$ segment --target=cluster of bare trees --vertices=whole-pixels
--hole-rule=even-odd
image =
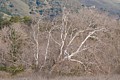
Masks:
[[[115,19],[110,17],[106,14],[93,9],[81,8],[83,9],[78,10],[78,13],[69,11],[65,6],[63,6],[61,16],[56,17],[53,21],[49,21],[49,20],[46,21],[41,18],[45,18],[41,15],[40,18],[32,23],[31,26],[23,25],[25,24],[20,24],[18,23],[14,24],[12,28],[14,29],[17,34],[18,32],[20,36],[18,36],[19,38],[15,41],[21,40],[22,45],[20,45],[19,50],[20,48],[22,52],[20,54],[18,53],[20,59],[19,60],[20,64],[22,64],[25,69],[31,68],[36,69],[42,73],[46,73],[53,74],[53,73],[78,75],[103,73],[106,74],[114,72],[120,64],[120,53],[119,55],[120,49],[120,37],[119,39],[120,31],[120,21],[115,20]],[[9,42],[7,37],[10,33],[7,32],[11,29],[5,27],[5,28],[0,31],[1,34],[0,39],[1,46],[0,47],[1,53],[0,51],[1,59],[0,57],[1,63],[3,59],[7,65],[7,59],[10,59],[9,58],[8,54],[10,50]]]
[[[58,45],[58,47],[57,47],[59,51],[57,52],[56,60],[55,59],[53,64],[53,62],[50,64],[54,66],[51,66],[50,74],[52,72],[57,65],[58,64],[65,61],[66,60],[79,63],[83,65],[85,70],[86,70],[87,65],[86,67],[85,62],[83,62],[80,60],[78,60],[72,57],[76,56],[82,52],[92,48],[93,46],[94,48],[94,44],[90,44],[89,46],[89,42],[87,46],[87,41],[90,39],[95,39],[101,42],[101,41],[97,36],[97,34],[95,37],[95,35],[97,32],[102,33],[104,31],[106,31],[106,28],[101,26],[100,28],[94,28],[86,27],[85,29],[81,29],[79,26],[75,26],[72,21],[69,20],[69,16],[72,16],[65,8],[64,6],[61,20],[61,22],[57,24],[57,21],[52,27],[48,33],[48,39],[46,49],[45,56],[45,60],[44,65],[42,67],[46,64],[45,63],[48,64],[47,62],[47,58],[49,58],[49,54],[53,56],[56,55],[56,54],[52,53],[53,54],[48,53],[51,51],[49,51],[51,46],[55,48],[56,48],[55,45]],[[82,37],[81,36],[85,37],[83,39],[79,38],[78,41],[79,39],[78,43],[74,43],[78,37]],[[95,25],[91,23],[90,25],[89,23],[89,26],[93,26]],[[51,44],[52,41],[56,44],[54,45]],[[89,62],[88,65],[89,63],[93,64],[95,63]],[[70,49],[72,48],[73,50]],[[54,51],[53,48],[52,50]],[[84,35],[85,34],[87,35]]]
[[[117,27],[118,29],[118,22],[112,18],[107,17],[107,14],[101,13],[100,15],[99,12],[95,10],[85,9],[81,9],[79,14],[73,13],[72,13],[69,11],[64,7],[63,9],[62,18],[58,18],[53,21],[53,22],[47,24],[52,24],[52,25],[48,27],[52,28],[48,30],[45,32],[45,35],[47,35],[46,48],[45,45],[43,50],[44,60],[40,68],[40,72],[43,68],[43,71],[45,71],[48,73],[53,73],[57,71],[61,73],[62,71],[59,66],[64,65],[63,63],[66,61],[71,62],[75,62],[74,63],[70,65],[73,65],[79,62],[79,65],[82,65],[85,73],[91,73],[89,74],[100,73],[110,73],[114,71],[115,67],[119,65],[119,60],[120,59],[116,58],[119,54],[120,53],[113,54],[115,57],[111,60],[115,60],[114,59],[117,61],[114,65],[112,65],[113,61],[112,61],[109,63],[110,58],[109,60],[108,56],[112,55],[112,54],[115,50],[114,49],[115,45],[108,43],[107,42],[105,38],[109,35],[109,36],[114,34],[116,33],[111,34],[110,30],[113,28],[108,22],[114,24],[115,27],[115,31]],[[70,62],[67,69],[69,70]],[[110,37],[107,37],[107,39],[108,41]],[[106,50],[108,49],[112,49],[110,51]],[[119,47],[116,48],[118,48],[117,50],[119,50]],[[89,13],[89,14],[87,13],[88,11]],[[119,44],[120,43],[116,44],[119,45]],[[105,60],[100,60],[103,59]],[[114,69],[111,68],[113,68],[114,66]],[[116,66],[115,65],[116,64],[117,64]]]

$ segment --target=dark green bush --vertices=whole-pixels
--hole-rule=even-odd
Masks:
[[[24,18],[23,16],[23,22],[28,25],[30,25],[32,21],[32,20],[29,16],[25,16]]]
[[[6,71],[6,67],[4,66],[0,66],[0,71]]]
[[[13,24],[14,23],[22,22],[27,25],[29,25],[33,22],[32,21],[31,17],[27,16],[25,16],[22,18],[19,16],[13,16],[9,19],[11,20],[5,19],[2,18],[3,15],[0,15],[0,30],[5,27],[7,27]]]
[[[8,20],[3,20],[1,24],[4,26],[10,26],[12,23]]]
[[[11,17],[10,21],[14,23],[21,22],[22,18],[19,16],[14,16],[12,17]]]
[[[6,71],[12,74],[13,75],[14,75],[23,71],[24,71],[24,67],[21,65],[19,66],[11,66],[6,68]]]
[[[17,66],[9,66],[11,67],[2,66],[0,67],[0,71],[4,71],[12,74],[12,75],[16,75],[16,74],[21,72],[24,71],[24,67],[21,65]]]
[[[2,28],[10,26],[12,23],[12,22],[6,19],[4,19],[0,18],[0,29],[2,29]]]

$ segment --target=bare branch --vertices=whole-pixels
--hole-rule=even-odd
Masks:
[[[36,66],[38,66],[38,62],[39,54],[39,44],[38,40],[39,36],[39,24],[41,20],[41,19],[40,17],[36,25],[32,26],[31,25],[33,32],[33,39],[35,43],[36,47],[36,53],[34,55],[35,60],[36,62],[35,61]],[[37,29],[34,28],[38,27],[37,28]]]
[[[81,61],[73,59],[69,59],[70,61],[77,62],[83,65],[85,70],[86,70],[86,68],[85,64]]]
[[[82,30],[80,30],[77,32],[76,33],[70,41],[67,46],[66,49],[67,50],[70,45],[79,34],[89,30],[89,29],[85,30],[80,31]]]
[[[49,33],[51,38],[54,42],[60,46],[61,46],[61,44],[55,40],[51,34],[52,33]]]
[[[95,30],[91,32],[90,31],[88,35],[80,45],[76,51],[72,53],[69,57],[70,58],[78,53],[82,47],[89,38],[90,36],[91,38],[91,34],[92,36],[95,32],[103,30],[104,29],[99,29]]]

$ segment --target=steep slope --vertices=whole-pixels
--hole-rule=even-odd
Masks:
[[[44,3],[44,0],[0,0],[0,11],[6,13],[10,15],[12,14],[13,15],[28,15],[26,16],[30,15],[29,13],[35,14],[37,12],[41,14],[43,10],[40,9],[47,4]],[[68,8],[72,8],[70,7],[74,8],[71,10],[75,11],[81,7],[81,4],[88,7],[96,5],[95,6],[96,8],[100,10],[109,12],[111,14],[116,14],[120,15],[120,0],[48,0],[51,6],[61,5],[62,2],[63,4],[67,5]],[[53,8],[56,10],[55,8],[57,7]],[[58,11],[59,10],[55,11],[58,12]],[[37,8],[38,10],[35,9]]]
[[[91,6],[95,5],[96,7],[96,8],[106,11],[110,12],[112,14],[119,14],[120,16],[120,0],[80,0],[80,2],[86,6],[90,7]]]
[[[30,10],[28,4],[27,4],[21,0],[0,0],[0,12],[2,12],[9,15],[18,15],[22,16],[29,15]]]
[[[20,15],[29,15],[30,9],[29,11],[29,6],[27,4],[20,0],[10,0],[11,2],[17,10]]]

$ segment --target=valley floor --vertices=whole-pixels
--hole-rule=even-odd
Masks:
[[[0,80],[120,80],[120,75],[110,75],[108,76],[103,76],[89,77],[58,77],[49,79],[47,78],[43,78],[39,76],[35,77],[36,76],[24,77],[10,78],[8,79],[9,78],[4,79],[0,78]]]

